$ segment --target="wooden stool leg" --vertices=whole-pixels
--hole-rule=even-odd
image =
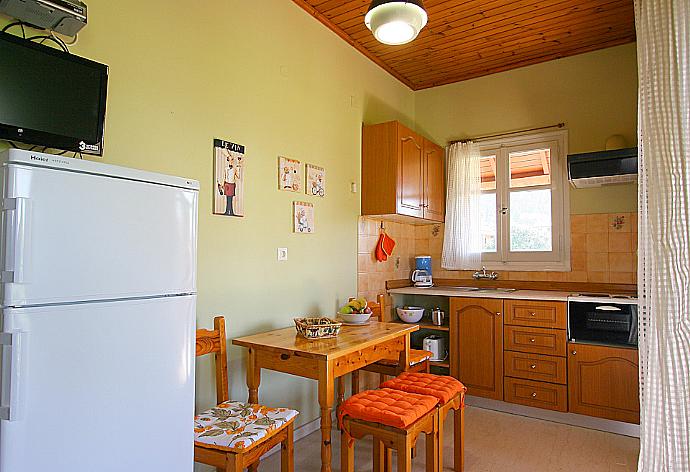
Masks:
[[[342,376],[337,378],[337,405],[341,405],[344,401],[344,379]]]
[[[464,406],[454,411],[454,470],[457,472],[462,472],[464,469]]]
[[[234,454],[226,454],[226,466],[223,472],[241,472],[242,470],[241,464],[242,460],[241,456]]]
[[[397,455],[398,465],[398,472],[412,472],[412,465],[411,450],[413,445],[411,437],[406,436],[398,441]]]
[[[286,429],[286,436],[285,440],[281,444],[281,472],[294,472],[294,423],[290,423]]]
[[[385,374],[379,374],[379,385],[383,383],[387,380]]]
[[[385,467],[385,461],[386,449],[383,444],[383,442],[375,438],[373,440],[373,472],[388,472]]]
[[[424,372],[426,373],[430,373],[430,364],[431,366],[430,359],[429,361],[428,359],[424,361]]]
[[[392,472],[392,449],[385,446],[384,451],[384,471],[387,472]]]
[[[443,469],[439,469],[439,446],[438,425],[436,421],[432,432],[426,433],[425,437],[426,445],[426,472],[438,472]]]
[[[344,431],[341,434],[341,472],[354,472],[354,442],[350,445],[351,439]]]
[[[351,377],[351,395],[355,395],[359,393],[360,385],[360,374],[359,370],[357,370],[352,372]]]

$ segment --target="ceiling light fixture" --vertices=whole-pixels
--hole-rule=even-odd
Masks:
[[[392,0],[373,0],[365,17],[365,23],[379,42],[389,45],[400,45],[408,43],[414,40],[427,23],[428,17],[421,0],[396,1]]]

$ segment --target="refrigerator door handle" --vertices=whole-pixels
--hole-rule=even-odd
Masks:
[[[27,244],[30,239],[29,225],[30,215],[30,202],[28,198],[22,197],[17,197],[13,198],[5,198],[2,202],[2,212],[12,212],[12,217],[7,219],[6,232],[6,249],[7,259],[6,266],[1,276],[3,283],[24,283],[26,279],[27,254],[26,249]],[[12,257],[8,257],[11,253]]]
[[[14,332],[6,333],[0,333],[0,345],[3,351],[2,362],[2,375],[1,384],[2,386],[0,408],[0,420],[13,421],[17,419],[19,396],[19,381],[22,375],[20,367],[21,363],[20,355],[21,351],[21,340],[19,332]]]

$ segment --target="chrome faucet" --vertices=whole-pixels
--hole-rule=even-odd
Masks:
[[[483,266],[481,271],[477,271],[473,274],[473,278],[476,280],[494,280],[498,279],[499,275],[496,271],[488,272],[487,271],[485,266]]]

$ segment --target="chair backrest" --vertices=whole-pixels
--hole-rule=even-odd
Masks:
[[[379,294],[376,301],[368,301],[367,305],[372,311],[372,317],[378,319],[378,321],[384,321],[385,305],[385,297],[383,294]],[[354,298],[349,298],[350,301],[354,300]]]
[[[196,332],[196,357],[213,353],[215,357],[216,383],[217,401],[218,404],[229,400],[228,377],[225,322],[224,317],[218,316],[214,318],[214,330],[198,329]]]

